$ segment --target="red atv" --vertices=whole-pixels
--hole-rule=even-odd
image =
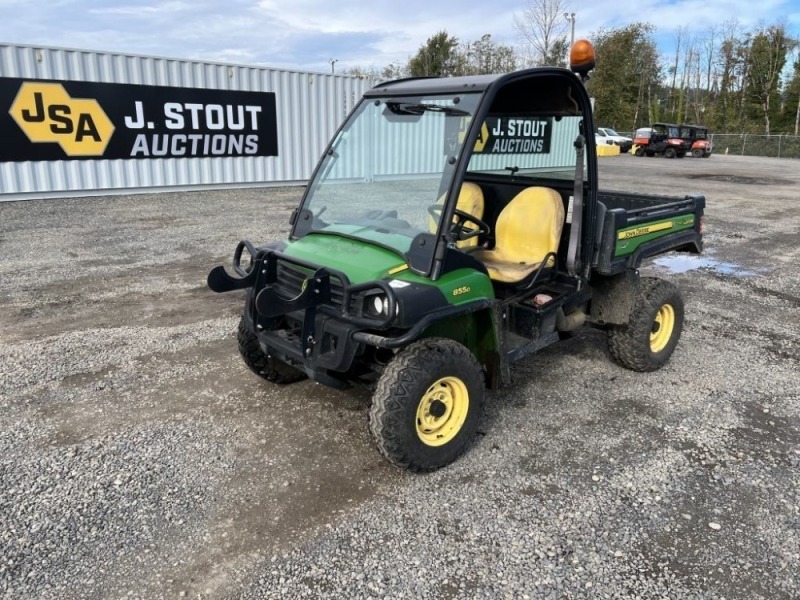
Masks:
[[[713,149],[713,145],[708,135],[708,128],[700,125],[694,125],[680,124],[680,137],[685,141],[691,143],[691,153],[694,158],[707,158],[711,156]]]
[[[683,158],[691,149],[691,144],[680,137],[680,127],[674,124],[660,123],[655,123],[649,128],[641,128],[636,131],[634,141],[634,155],[639,156],[654,156],[661,153],[667,158]]]

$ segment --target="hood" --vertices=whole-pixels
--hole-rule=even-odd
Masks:
[[[399,254],[377,245],[332,234],[312,233],[289,243],[283,252],[287,255],[308,262],[343,272],[353,284],[382,279],[390,275],[408,269],[404,258]]]

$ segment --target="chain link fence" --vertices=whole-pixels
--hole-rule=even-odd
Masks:
[[[745,134],[710,134],[714,147],[714,154],[731,154],[786,158],[800,158],[800,136],[785,134]]]

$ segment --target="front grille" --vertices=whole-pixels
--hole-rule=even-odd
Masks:
[[[278,260],[277,265],[277,278],[276,285],[290,297],[295,297],[301,293],[303,282],[313,276],[314,271],[285,261]],[[331,304],[337,307],[341,307],[343,302],[344,290],[342,281],[339,278],[330,276]]]

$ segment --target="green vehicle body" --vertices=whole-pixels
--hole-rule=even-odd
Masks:
[[[209,275],[208,285],[218,293],[242,288],[248,291],[241,329],[265,355],[323,384],[344,388],[354,381],[375,382],[403,350],[426,339],[456,341],[474,356],[491,390],[511,381],[510,364],[559,340],[565,333],[586,325],[604,328],[626,328],[635,313],[640,264],[645,258],[670,251],[702,252],[703,196],[663,197],[598,191],[593,119],[589,98],[580,79],[567,69],[539,68],[502,75],[459,78],[403,80],[381,84],[367,93],[329,145],[292,219],[289,239],[262,245],[240,242],[234,255],[234,277],[218,266]],[[556,190],[569,213],[556,255],[519,283],[493,282],[486,267],[461,245],[471,236],[458,214],[459,191],[465,181],[479,186],[487,200],[485,218],[491,226],[477,237],[488,247],[500,213],[519,192],[534,185]],[[378,176],[362,178],[376,189],[383,203],[361,219],[338,218],[338,204],[369,202],[370,194],[351,198],[347,190],[360,194],[361,187],[344,176],[332,180],[330,173],[363,160],[368,153],[347,146],[369,138],[358,131],[416,125],[427,119],[445,136],[441,176],[426,183],[425,193],[414,192],[417,181],[383,184]],[[501,149],[509,144],[564,154],[574,156],[552,171],[547,151],[532,158],[527,168],[521,154],[478,154],[493,144]],[[428,462],[395,457],[383,447],[381,451],[395,463],[415,469],[436,468],[454,458],[450,455]],[[509,139],[509,131],[535,130],[539,122],[550,128],[551,138],[540,142],[534,137]],[[394,196],[401,213],[406,203],[429,204],[427,217],[420,209],[406,218],[391,208]],[[400,148],[393,157],[417,156],[391,135],[380,139],[382,145]],[[578,134],[563,144],[554,132],[559,127],[573,127]],[[530,111],[517,98],[533,97]],[[522,163],[522,167],[502,165],[505,158]]]

